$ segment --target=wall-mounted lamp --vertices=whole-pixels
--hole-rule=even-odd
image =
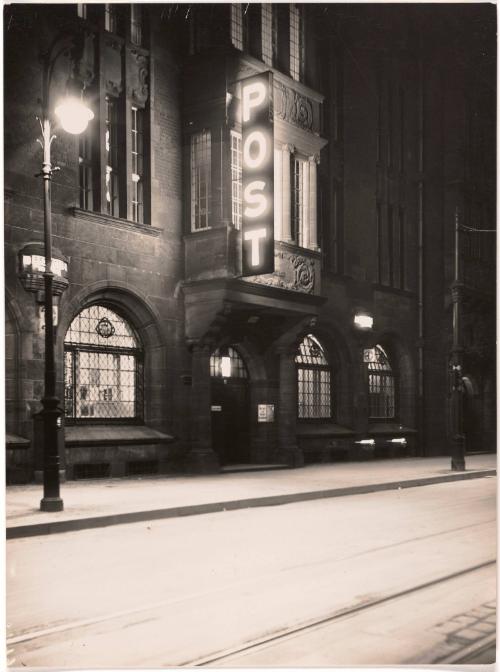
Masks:
[[[365,314],[356,314],[354,317],[354,324],[358,327],[362,329],[372,329],[374,320],[372,316]]]

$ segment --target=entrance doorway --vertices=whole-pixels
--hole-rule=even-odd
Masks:
[[[248,374],[244,361],[234,347],[219,348],[213,353],[210,360],[211,388],[212,448],[217,453],[221,465],[249,463],[250,459],[249,443],[250,412],[249,403]]]

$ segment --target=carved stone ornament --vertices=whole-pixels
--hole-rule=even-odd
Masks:
[[[284,120],[297,126],[305,130],[313,131],[313,106],[311,101],[306,97],[287,87],[280,82],[274,81],[274,109],[275,117]]]
[[[118,96],[121,92],[123,88],[122,71],[121,46],[120,43],[112,39],[106,38],[104,44],[104,56],[103,60],[104,68],[106,92],[114,96]]]
[[[252,282],[310,294],[314,292],[315,278],[315,266],[314,261],[300,255],[281,251],[275,253],[275,265],[276,271],[271,274],[252,276],[244,279]]]
[[[131,50],[128,55],[129,86],[128,94],[138,106],[143,107],[148,99],[149,91],[148,83],[149,77],[149,72],[148,57],[135,50]]]

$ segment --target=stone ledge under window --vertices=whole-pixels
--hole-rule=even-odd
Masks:
[[[378,422],[369,422],[367,434],[374,436],[412,435],[417,434],[417,430],[396,423]]]
[[[340,437],[350,437],[354,436],[354,431],[331,422],[326,423],[312,424],[299,422],[297,425],[297,435],[302,438]]]
[[[65,443],[67,447],[109,445],[160,444],[172,443],[176,437],[158,431],[144,425],[78,425],[78,426],[65,426]]]
[[[6,433],[6,448],[11,450],[14,449],[20,449],[25,450],[29,448],[31,443],[29,439],[13,434]]]
[[[149,225],[137,223],[130,220],[115,217],[101,213],[91,211],[83,210],[79,208],[70,208],[71,213],[75,218],[115,227],[126,230],[140,232],[155,237],[159,237],[162,231],[162,228],[153,227]]]

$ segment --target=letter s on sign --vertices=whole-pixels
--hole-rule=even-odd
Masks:
[[[256,218],[264,214],[267,207],[267,199],[263,193],[253,193],[259,191],[263,191],[265,187],[265,182],[260,180],[256,180],[247,185],[244,191],[244,201],[254,207],[245,207],[244,216],[251,218]]]

